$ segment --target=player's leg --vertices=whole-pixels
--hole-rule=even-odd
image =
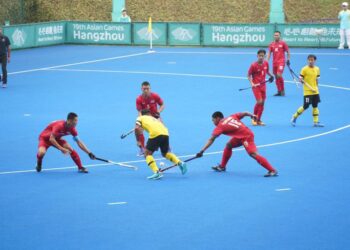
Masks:
[[[278,73],[278,66],[277,64],[273,64],[273,74],[276,80],[275,81],[277,89],[277,93],[273,95],[276,96],[280,96],[280,85]]]
[[[241,146],[242,144],[240,140],[233,137],[227,142],[227,143],[223,151],[221,162],[219,165],[212,167],[212,169],[218,172],[222,172],[226,171],[226,168],[227,164],[231,157],[233,153],[232,150],[233,148]]]
[[[279,85],[279,90],[280,96],[285,96],[284,82],[283,73],[284,69],[284,65],[279,65],[277,69],[276,79],[278,79]]]
[[[175,164],[179,166],[180,169],[182,174],[184,174],[187,172],[187,168],[186,163],[181,161],[174,153],[170,152],[169,140],[169,136],[162,135],[164,136],[160,136],[160,149],[163,156],[164,157]]]
[[[350,29],[347,29],[345,30],[347,43],[348,49],[350,49]]]
[[[142,156],[144,154],[145,148],[145,139],[143,131],[143,130],[142,128],[142,133],[140,134],[139,135],[138,139],[140,143],[140,145],[138,145],[140,150],[139,151],[138,156]]]
[[[42,168],[42,161],[46,153],[48,148],[50,147],[49,143],[48,143],[44,140],[39,138],[39,143],[37,155],[37,161],[36,170],[37,172],[41,172]]]
[[[159,147],[159,136],[151,139],[148,139],[144,153],[147,165],[149,166],[153,173],[151,176],[147,177],[148,179],[152,179],[157,180],[155,179],[160,179],[162,176],[161,172],[160,172],[155,160],[153,156],[153,154]]]
[[[1,59],[2,71],[2,87],[4,87],[4,89],[7,85],[7,56],[5,55],[3,55]]]
[[[257,118],[257,125],[261,126],[265,126],[265,122],[264,124],[261,119],[264,109],[264,105],[266,98],[266,87],[265,89],[261,89],[260,92],[261,99],[257,102],[261,105],[259,105],[259,110]]]
[[[245,148],[248,154],[253,158],[263,167],[268,170],[268,172],[265,176],[264,174],[265,177],[276,176],[278,175],[277,170],[273,168],[271,164],[269,163],[267,159],[262,156],[258,154],[257,148],[254,141],[254,136],[250,136],[252,137],[247,138],[243,141],[243,145]]]
[[[341,29],[339,30],[340,34],[340,43],[338,49],[344,49],[345,39],[345,35],[346,31],[345,29]]]
[[[291,121],[292,126],[295,126],[296,125],[296,121],[299,116],[307,109],[308,109],[309,106],[311,102],[311,99],[309,95],[308,96],[304,96],[304,102],[303,106],[299,107],[297,111],[293,115]]]
[[[261,105],[262,99],[261,91],[259,87],[256,87],[252,89],[254,96],[256,100],[256,103],[254,107],[254,112],[253,114],[257,117],[258,117],[261,109]],[[253,126],[257,126],[258,124],[259,119],[252,119],[251,122]]]
[[[88,173],[88,170],[84,167],[83,167],[79,154],[71,147],[69,143],[62,139],[56,139],[56,140],[59,144],[61,146],[69,150],[70,151],[70,155],[72,159],[77,166],[80,173]]]
[[[312,103],[313,111],[312,111],[314,127],[324,127],[324,125],[319,122],[319,114],[318,103],[320,102],[320,98],[319,95],[314,95],[312,99]]]

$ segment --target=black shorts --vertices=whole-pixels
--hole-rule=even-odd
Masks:
[[[310,104],[314,107],[317,107],[318,103],[320,103],[321,102],[319,94],[315,95],[308,95],[304,96],[304,107],[307,106],[311,105]]]
[[[165,135],[161,135],[151,139],[148,139],[146,147],[146,149],[152,152],[154,152],[158,150],[158,148],[160,148],[163,155],[167,153],[169,150],[169,136]]]

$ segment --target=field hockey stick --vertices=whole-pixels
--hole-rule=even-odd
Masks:
[[[134,166],[122,163],[118,163],[113,161],[104,159],[102,158],[95,157],[95,159],[103,162],[109,163],[111,164],[120,166],[135,170],[139,169],[138,168]]]
[[[162,172],[166,171],[170,169],[178,166],[178,164],[174,164],[174,165],[167,167],[163,169],[158,170],[161,172]],[[188,162],[197,158],[199,157],[195,156],[193,157],[188,159],[183,162]]]
[[[316,92],[316,90],[309,84],[303,80],[299,79],[299,76],[292,70],[290,66],[287,65],[292,76],[294,82],[296,83],[297,87],[299,87],[299,83],[304,84],[311,90],[314,92]]]
[[[127,137],[129,135],[135,131],[135,129],[133,129],[131,130],[126,133],[121,135],[120,138],[123,139]]]
[[[251,85],[250,87],[242,88],[239,89],[239,91],[241,91],[253,88]],[[268,80],[265,81],[260,83],[259,82],[258,86],[262,84],[264,84],[270,81]]]

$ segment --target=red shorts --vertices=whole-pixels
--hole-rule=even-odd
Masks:
[[[278,74],[282,75],[284,70],[285,64],[274,64],[273,67],[273,73],[274,75]]]
[[[266,86],[262,87],[258,87],[252,88],[254,96],[255,96],[256,100],[261,100],[265,101],[266,97]]]
[[[248,154],[251,154],[257,152],[257,148],[254,141],[254,135],[251,135],[251,136],[244,138],[240,139],[233,137],[230,139],[229,143],[231,144],[233,148],[239,147],[243,145]]]
[[[47,150],[49,147],[54,146],[51,142],[40,137],[39,138],[39,146],[37,147],[41,148],[39,147],[43,147]],[[65,140],[61,139],[56,139],[56,141],[57,141],[59,145],[63,147],[63,145],[67,144],[67,142]]]

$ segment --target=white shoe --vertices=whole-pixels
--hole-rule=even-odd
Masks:
[[[2,86],[2,88],[6,88],[7,86],[7,84],[3,83]]]
[[[344,47],[338,47],[338,49],[344,49]]]

